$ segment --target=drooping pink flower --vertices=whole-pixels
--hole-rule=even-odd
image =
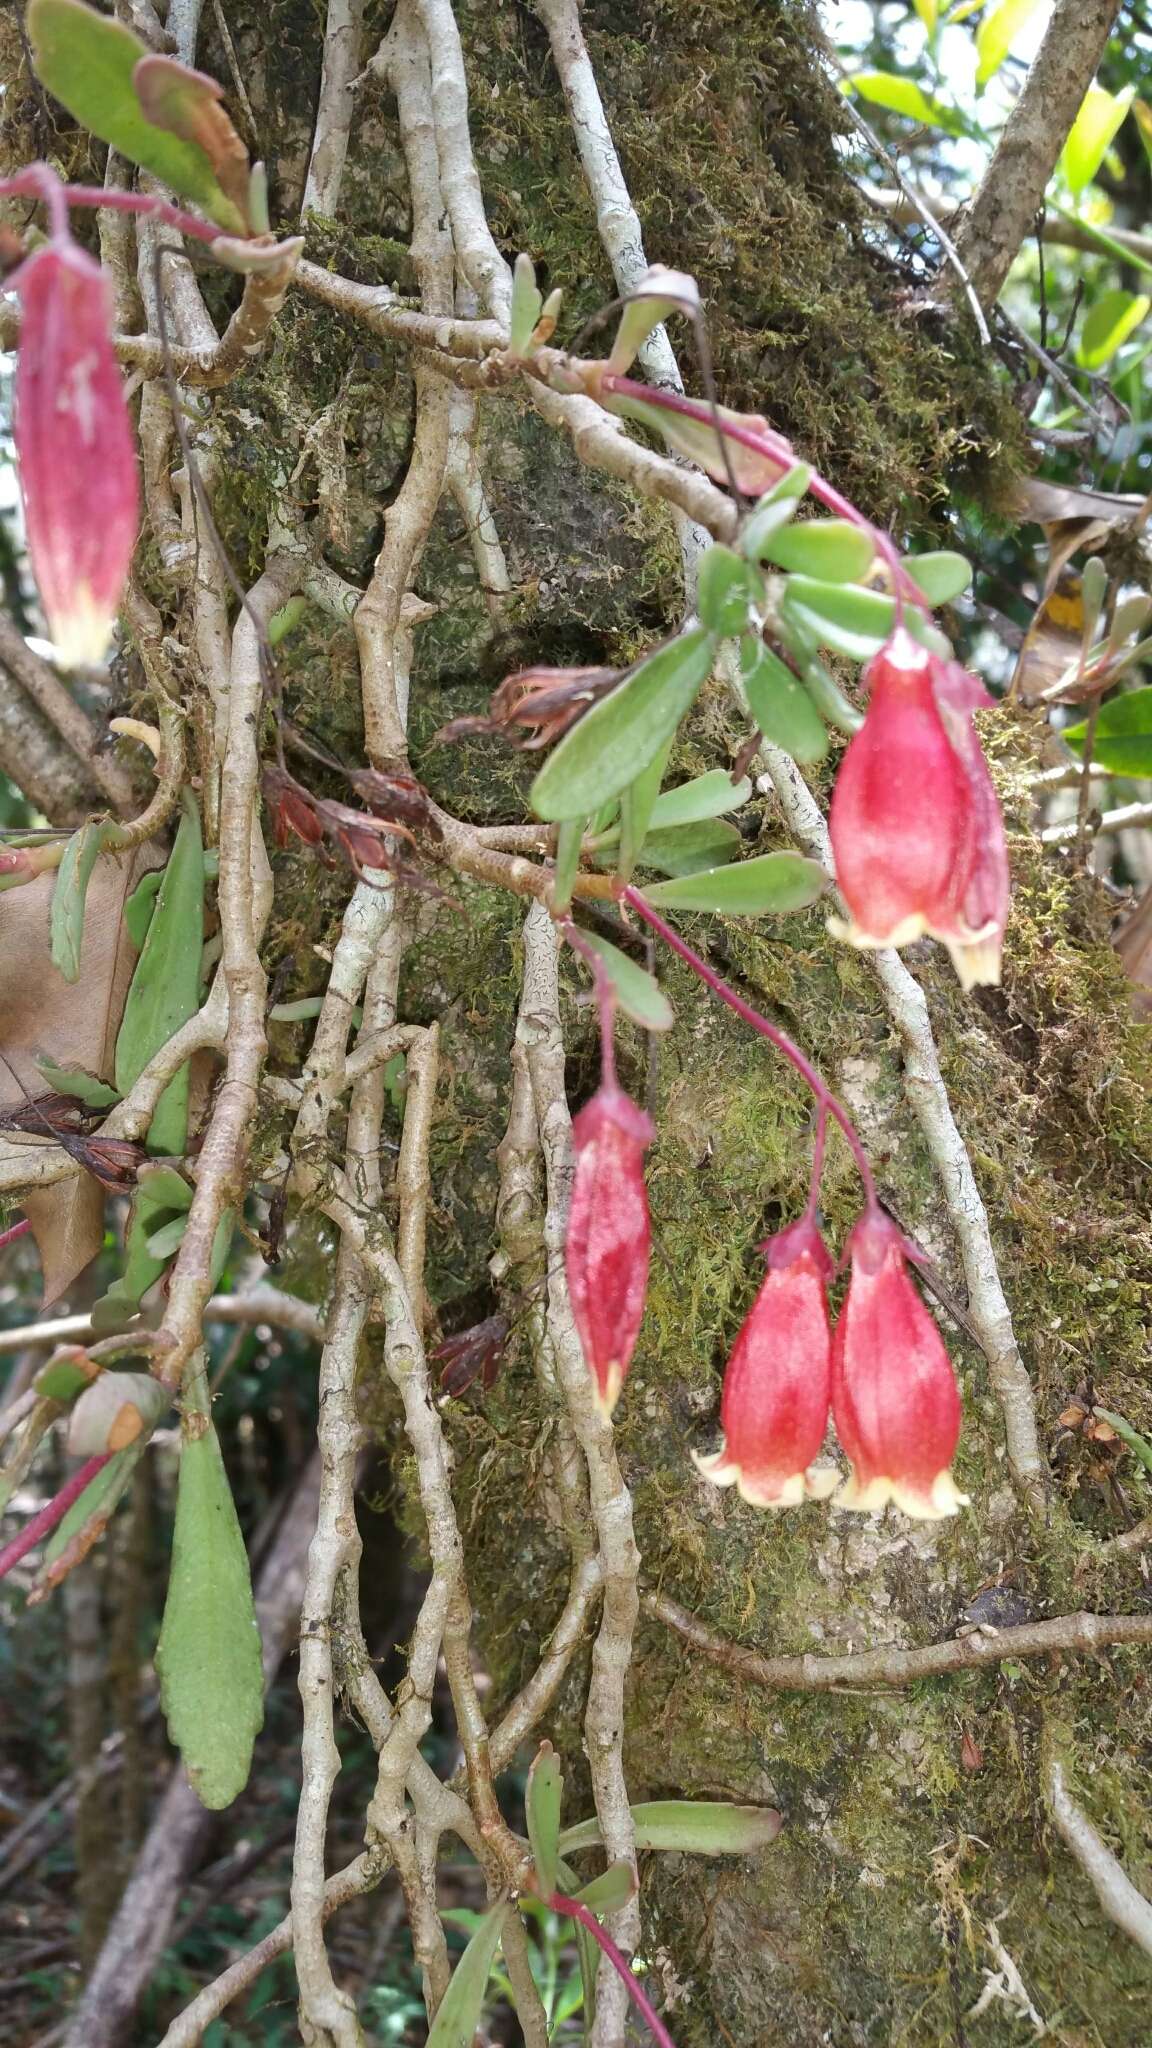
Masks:
[[[63,232],[30,255],[6,283],[22,297],[22,318],[15,384],[15,441],[31,564],[52,640],[65,666],[99,661],[104,655],[128,574],[139,525],[138,482],[132,431],[111,336],[111,299],[101,266]]]
[[[939,1519],[953,1514],[968,1501],[956,1488],[950,1468],[961,1428],[961,1403],[953,1371],[938,1329],[910,1279],[902,1234],[883,1213],[873,1209],[861,1218],[850,1235],[851,1275],[847,1296],[836,1327],[832,1349],[832,1411],[839,1438],[853,1469],[835,1504],[875,1513],[891,1502],[918,1519]]]
[[[780,1508],[829,1493],[838,1481],[835,1473],[808,1470],[821,1447],[828,1421],[831,1388],[830,1333],[825,1287],[833,1262],[814,1223],[806,1215],[767,1244],[768,1272],[736,1340],[725,1374],[721,1405],[724,1444],[718,1454],[694,1459],[703,1475],[721,1487],[735,1483],[743,1499],[756,1506]]]
[[[655,1134],[651,1120],[610,1077],[572,1121],[576,1160],[565,1248],[567,1281],[573,1314],[586,1361],[594,1379],[601,1409],[611,1415],[634,1351],[643,1314],[650,1255],[650,1223],[643,1167],[643,1153]]]
[[[1001,947],[1008,906],[1007,858],[1000,810],[972,719],[974,708],[989,701],[980,684],[956,663],[942,661],[900,628],[868,668],[869,704],[864,723],[845,751],[833,793],[829,823],[838,881],[851,922],[831,921],[830,929],[859,947],[898,946],[927,933],[944,941],[964,987],[999,980]]]

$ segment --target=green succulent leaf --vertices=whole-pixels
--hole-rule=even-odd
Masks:
[[[490,1970],[500,1940],[506,1907],[498,1903],[484,1915],[457,1964],[428,2034],[426,2048],[471,2048],[483,2011]]]
[[[818,862],[791,852],[782,851],[645,887],[644,896],[660,909],[668,908],[744,916],[755,916],[793,911],[812,905],[828,885],[828,876]]]
[[[610,981],[619,1007],[633,1022],[644,1029],[662,1032],[671,1028],[675,1018],[671,1006],[655,978],[599,933],[582,929],[581,938],[600,958]]]
[[[91,1109],[104,1109],[112,1106],[120,1099],[115,1089],[83,1068],[60,1068],[48,1057],[37,1058],[37,1068],[49,1089],[59,1094],[71,1096]]]
[[[94,821],[81,826],[69,839],[58,869],[53,890],[50,914],[50,944],[53,963],[67,982],[74,983],[79,980],[83,943],[86,895],[93,871],[108,834],[108,821]]]
[[[636,1877],[631,1865],[622,1860],[613,1863],[573,1895],[578,1901],[597,1914],[614,1912],[626,1905],[636,1891]]]
[[[785,622],[795,620],[803,632],[818,642],[859,661],[869,658],[891,635],[896,609],[892,597],[855,586],[836,584],[796,574],[790,578],[780,608]]]
[[[558,1846],[563,1789],[563,1776],[559,1760],[551,1744],[545,1740],[540,1746],[529,1773],[525,1798],[526,1821],[535,1870],[537,1891],[547,1899],[555,1892],[557,1884]]]
[[[536,777],[530,797],[536,815],[549,821],[588,817],[603,802],[627,788],[670,739],[711,671],[717,637],[701,626],[686,631],[648,656],[562,738]]]
[[[657,753],[637,778],[621,794],[619,802],[619,822],[611,837],[619,845],[615,865],[622,880],[630,880],[655,808],[672,744],[670,739]]]
[[[247,1783],[255,1739],[263,1722],[263,1680],[260,1637],[253,1600],[248,1559],[215,1430],[207,1414],[194,1413],[186,1419],[182,1445],[169,1585],[156,1660],[169,1735],[182,1757],[192,1788],[203,1805],[215,1811],[231,1804]]]
[[[536,284],[534,267],[529,256],[521,252],[514,263],[509,335],[509,351],[513,356],[524,357],[542,309],[543,298]]]
[[[186,792],[179,830],[159,887],[155,906],[126,1000],[115,1051],[115,1081],[120,1094],[127,1094],[140,1072],[198,1007],[203,926],[204,863],[199,817],[194,800]],[[187,1139],[188,1065],[173,1078],[161,1097],[151,1123],[148,1142],[154,1153],[182,1155]]]
[[[1092,746],[1092,761],[1118,775],[1140,779],[1152,776],[1152,686],[1119,695],[1103,705],[1098,714]],[[1087,721],[1065,730],[1062,736],[1077,754],[1082,755],[1087,734]]]
[[[904,559],[903,567],[927,602],[933,606],[951,602],[970,586],[972,578],[971,564],[961,555],[953,550],[937,550]]]
[[[582,844],[588,820],[575,818],[562,821],[558,828],[554,864],[554,908],[559,912],[567,909],[571,901],[574,883],[579,869]]]
[[[637,1850],[672,1851],[712,1855],[723,1854],[751,1855],[775,1840],[782,1826],[781,1814],[773,1808],[742,1805],[725,1802],[666,1800],[636,1804],[631,1808]],[[560,1848],[566,1856],[601,1843],[600,1822],[594,1817],[566,1829],[560,1837]]]
[[[750,713],[761,733],[773,744],[782,748],[802,765],[821,761],[828,748],[827,730],[807,690],[780,659],[758,639],[748,635],[740,642],[741,682]]]
[[[870,534],[847,520],[829,519],[790,525],[768,538],[762,553],[779,567],[835,583],[851,582],[863,578],[868,572],[875,555],[875,545]]]
[[[673,877],[691,874],[735,860],[742,850],[743,841],[737,828],[721,820],[704,820],[685,825],[650,831],[646,838],[640,858],[640,865]]]
[[[128,27],[84,4],[84,0],[29,0],[26,22],[37,75],[49,92],[92,134],[196,204],[229,235],[243,235],[247,230],[242,214],[221,189],[208,154],[197,144],[177,137],[147,119],[137,96],[133,77],[137,64],[152,53]]]
[[[722,769],[716,769],[663,792],[656,798],[649,815],[650,830],[661,830],[711,819],[738,808],[747,802],[752,792],[751,782],[745,778],[734,784],[729,773]],[[619,828],[611,827],[601,833],[597,843],[603,846],[611,845],[619,835]]]

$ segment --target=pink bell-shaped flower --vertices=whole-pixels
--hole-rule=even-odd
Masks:
[[[839,1439],[854,1469],[834,1504],[870,1512],[882,1510],[890,1501],[913,1517],[936,1520],[956,1513],[968,1500],[957,1490],[950,1469],[960,1433],[961,1405],[953,1371],[938,1329],[910,1279],[902,1234],[882,1212],[874,1209],[863,1214],[850,1235],[851,1279],[832,1345],[832,1411]]]
[[[599,1089],[572,1121],[576,1161],[565,1247],[567,1282],[574,1319],[602,1411],[612,1414],[637,1342],[647,1289],[651,1235],[642,1157],[655,1132],[650,1119],[617,1084],[606,1062],[606,1076]]]
[[[701,1474],[722,1487],[735,1483],[743,1499],[756,1506],[780,1508],[829,1493],[837,1483],[835,1471],[815,1472],[808,1470],[820,1449],[827,1426],[831,1391],[830,1332],[825,1288],[833,1263],[815,1224],[807,1214],[765,1245],[769,1269],[738,1335],[726,1370],[721,1403],[722,1449],[711,1457],[694,1456]]]
[[[103,658],[128,574],[139,526],[139,494],[133,435],[111,336],[111,300],[101,266],[63,231],[34,252],[6,282],[23,301],[15,384],[15,441],[31,564],[51,638],[65,667],[95,662]]]
[[[869,702],[864,724],[846,748],[833,793],[829,824],[838,881],[851,921],[830,920],[832,932],[860,947],[898,946],[927,933],[944,941],[965,987],[999,980],[1001,947],[1008,906],[1007,858],[999,807],[972,719],[973,709],[988,700],[980,684],[957,664],[941,660],[900,628],[868,668]]]

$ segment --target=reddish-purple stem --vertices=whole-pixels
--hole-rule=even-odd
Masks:
[[[819,1193],[826,1147],[827,1125],[829,1111],[827,1102],[821,1101],[818,1105],[810,1175],[809,1191],[804,1215],[814,1223],[817,1214]]]
[[[878,1206],[875,1184],[863,1145],[846,1110],[815,1068],[787,1034],[742,999],[704,959],[694,951],[654,909],[640,891],[629,885],[622,890],[622,898],[693,970],[720,999],[755,1030],[768,1039],[802,1076],[815,1098],[839,1124],[850,1147],[864,1187],[867,1206],[871,1210]]]
[[[0,1233],[0,1250],[12,1242],[28,1232],[31,1228],[30,1220],[26,1217],[20,1219]]]
[[[675,2048],[673,2041],[647,1997],[625,1958],[590,1909],[577,1900],[555,1892],[548,1901],[551,1910],[576,1920],[589,1932],[625,1985],[629,1996],[646,2022],[660,2048]]]
[[[113,188],[63,184],[49,165],[36,163],[27,166],[18,173],[0,181],[0,195],[29,196],[41,199],[49,209],[54,239],[67,239],[69,235],[68,206],[119,210],[145,214],[192,237],[211,243],[225,233],[220,227],[150,195]]]
[[[36,1545],[44,1536],[49,1535],[85,1489],[109,1461],[113,1453],[105,1452],[89,1458],[53,1497],[0,1552],[0,1579],[7,1575]]]
[[[756,429],[721,415],[718,425],[710,406],[677,393],[609,373],[602,378],[601,390],[633,398],[713,426],[725,437],[781,465],[784,473],[800,461],[790,443],[772,428]],[[813,497],[838,516],[867,532],[892,570],[898,622],[906,593],[922,612],[926,610],[922,596],[909,575],[890,536],[878,528],[815,470],[808,487]]]

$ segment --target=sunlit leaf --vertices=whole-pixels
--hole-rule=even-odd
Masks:
[[[775,1840],[783,1823],[777,1809],[720,1802],[666,1800],[636,1804],[631,1808],[637,1849],[707,1854],[752,1854]],[[601,1843],[600,1822],[594,1817],[564,1830],[559,1843],[565,1855]]]
[[[222,190],[205,150],[164,130],[146,119],[136,93],[133,76],[138,63],[151,54],[145,44],[122,23],[100,14],[80,0],[29,0],[26,23],[38,77],[44,85],[88,131],[195,203],[229,234],[241,235],[246,231],[243,216]]]
[[[506,1907],[498,1903],[485,1914],[457,1964],[427,2036],[426,2048],[472,2048],[484,2005],[490,1969],[499,1943]]]
[[[1098,714],[1092,745],[1092,760],[1117,775],[1133,778],[1152,777],[1152,687],[1145,687],[1121,695],[1104,704]],[[1087,733],[1087,722],[1063,730],[1062,736],[1077,754],[1082,754]]]
[[[950,129],[956,126],[955,118],[935,100],[929,98],[914,80],[878,70],[855,74],[845,82],[845,90],[854,90],[864,99],[927,125]]]
[[[1079,195],[1094,178],[1136,95],[1136,85],[1130,85],[1114,96],[1096,83],[1089,88],[1063,149],[1059,164],[1072,193]]]
[[[606,799],[625,790],[672,736],[711,671],[717,638],[701,626],[678,635],[642,662],[608,695],[595,704],[561,740],[537,776],[531,792],[531,804],[538,816],[549,821],[589,816]]]
[[[765,738],[791,755],[800,764],[812,764],[823,758],[828,746],[827,730],[806,688],[771,650],[751,635],[740,642],[741,681],[751,717]]]
[[[1152,306],[1152,297],[1115,288],[1105,292],[1092,305],[1083,322],[1076,354],[1078,363],[1085,369],[1098,369],[1106,365],[1146,317]]]
[[[580,936],[600,957],[621,1010],[643,1029],[662,1032],[671,1028],[674,1021],[672,1007],[654,977],[608,940],[592,930],[583,929]]]
[[[255,1739],[263,1722],[263,1682],[260,1638],[253,1601],[248,1559],[215,1430],[207,1415],[186,1417],[182,1444],[168,1594],[155,1658],[168,1732],[182,1759],[193,1789],[203,1805],[214,1810],[230,1805],[247,1783]]]
[[[976,32],[976,46],[978,61],[976,79],[977,87],[982,88],[995,74],[1012,51],[1015,40],[1037,10],[1042,0],[996,0],[996,4],[985,9]]]
[[[793,911],[813,904],[828,885],[828,877],[818,862],[792,852],[781,851],[646,887],[643,893],[657,907],[720,913],[738,916],[755,916]]]

